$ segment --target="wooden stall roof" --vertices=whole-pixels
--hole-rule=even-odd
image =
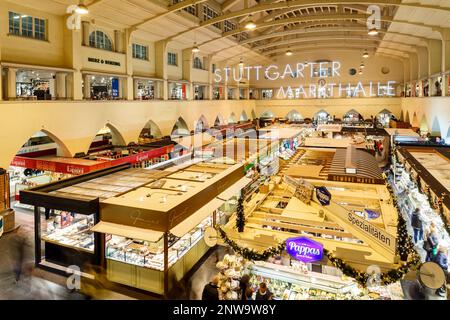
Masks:
[[[331,167],[329,171],[329,176],[344,176],[362,178],[373,179],[377,181],[377,183],[383,183],[383,178],[380,169],[376,160],[372,155],[365,151],[359,150],[353,150],[356,151],[352,153],[352,163],[356,165],[357,170],[356,174],[346,173],[345,168],[346,161],[347,151],[346,149],[337,149],[335,153]]]

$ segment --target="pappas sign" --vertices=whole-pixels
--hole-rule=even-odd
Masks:
[[[297,260],[302,261],[300,262],[308,263],[321,260],[323,256],[323,245],[320,243],[305,237],[299,237],[295,238],[290,238],[286,240],[286,250],[290,256]]]
[[[321,205],[326,206],[330,204],[331,198],[331,194],[327,189],[327,188],[323,186],[321,187],[317,187],[316,190],[316,196]]]

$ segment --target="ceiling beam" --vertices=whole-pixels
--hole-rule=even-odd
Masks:
[[[206,0],[185,0],[183,1],[178,3],[167,7],[165,12],[160,13],[155,15],[138,23],[131,26],[131,30],[135,30],[139,27],[149,22],[151,22],[183,9],[192,5],[194,5],[208,1]]]
[[[353,41],[351,40],[371,41],[375,41],[389,43],[399,44],[412,47],[416,47],[418,45],[403,42],[399,41],[394,41],[384,40],[380,38],[374,38],[367,35],[363,36],[338,35],[335,33],[329,33],[321,36],[314,36],[291,39],[279,41],[257,46],[250,48],[253,50],[262,50],[274,47],[282,46],[286,47],[293,43],[298,43],[312,41],[316,41],[320,39],[322,41],[325,39],[331,40],[335,39]]]
[[[227,0],[222,4],[221,8],[222,12],[224,12],[231,9],[234,5],[241,1],[242,0]]]
[[[312,28],[306,28],[303,26],[292,29],[286,30],[281,32],[269,34],[265,34],[257,36],[243,40],[238,43],[240,45],[248,44],[263,40],[270,39],[276,37],[281,37],[290,35],[307,34],[321,32],[324,30],[334,31],[357,32],[367,32],[367,28],[358,26],[354,24],[349,24],[336,27]],[[423,41],[427,41],[429,38],[403,33],[389,31],[382,29],[378,32],[380,33],[394,35],[404,36],[416,38]],[[311,23],[310,26],[316,24],[318,23]]]
[[[178,33],[168,38],[169,41],[185,34],[214,24],[226,20],[237,18],[246,15],[273,10],[278,10],[286,8],[319,6],[322,5],[339,5],[364,4],[371,5],[369,4],[382,5],[389,5],[401,7],[407,7],[442,11],[447,13],[450,12],[450,8],[446,8],[433,5],[427,5],[416,3],[402,3],[402,0],[344,0],[340,1],[330,0],[293,0],[289,1],[285,1],[273,3],[272,2],[268,3],[263,2],[252,7],[241,10],[220,15],[220,16],[202,22],[197,26]],[[404,23],[415,24],[406,21]],[[429,25],[421,24],[425,27]],[[180,3],[186,2],[184,1]]]

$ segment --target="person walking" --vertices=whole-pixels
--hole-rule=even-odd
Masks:
[[[250,286],[250,277],[248,274],[244,274],[246,275],[243,275],[240,281],[240,285],[239,283],[241,294],[241,300],[246,300],[246,294],[247,290]]]
[[[414,233],[414,243],[417,244],[417,242],[423,240],[423,223],[420,217],[420,211],[417,207],[413,212],[411,218],[411,225],[413,229]]]
[[[253,299],[253,289],[251,287],[247,287],[246,291],[245,292],[245,300],[252,301]]]
[[[446,248],[442,246],[439,246],[437,252],[436,256],[434,257],[433,262],[437,263],[443,270],[445,275],[446,282],[444,284],[441,288],[437,289],[436,294],[441,296],[445,296],[447,280],[448,278],[448,252]]]
[[[255,300],[272,300],[272,293],[269,291],[265,282],[261,282],[259,286],[259,288],[256,294],[256,296]]]
[[[438,238],[436,230],[434,223],[431,223],[430,228],[427,234],[426,238],[424,242],[423,248],[426,252],[426,262],[432,261],[434,257],[437,253],[438,242]]]
[[[202,294],[202,300],[211,301],[218,301],[219,299],[218,285],[219,281],[219,277],[217,275],[213,277],[209,283],[205,285]]]

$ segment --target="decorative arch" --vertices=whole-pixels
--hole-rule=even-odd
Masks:
[[[449,126],[447,131],[446,138],[445,137],[446,144],[450,145],[450,126]]]
[[[416,112],[414,112],[412,119],[411,125],[414,127],[418,127],[419,125],[419,124]]]
[[[427,116],[423,115],[420,122],[420,131],[423,132],[429,132],[429,129],[426,117]]]
[[[214,124],[215,127],[221,126],[226,124],[226,123],[222,115],[220,114],[219,113],[216,117]]]
[[[153,120],[149,120],[145,125],[141,131],[139,137],[140,142],[147,143],[146,141],[149,140],[162,137],[163,135],[159,127]]]
[[[299,121],[303,120],[303,116],[296,110],[290,110],[286,116],[286,117],[290,122]]]
[[[265,111],[261,114],[261,118],[274,118],[274,115],[272,111],[271,110],[267,110]]]
[[[233,111],[230,115],[230,117],[228,119],[228,123],[231,124],[237,123],[237,121],[236,116],[234,112]]]
[[[326,110],[322,109],[320,110],[314,114],[313,118],[316,120],[318,117],[322,117],[324,116],[328,117],[329,115],[329,114]]]
[[[439,121],[437,116],[435,116],[433,120],[432,126],[431,129],[431,136],[437,136],[441,137],[442,136]]]
[[[244,111],[246,110],[243,110],[240,116],[240,121],[248,121],[248,117],[246,112]]]
[[[96,135],[91,142],[87,151],[89,153],[97,152],[108,148],[112,146],[125,146],[126,144],[125,140],[122,135],[114,125],[107,123],[104,127],[99,130]]]
[[[388,109],[384,109],[380,111],[376,116],[378,123],[380,123],[385,127],[389,127],[389,125],[392,114]]]
[[[179,117],[175,123],[172,129],[171,135],[174,136],[183,136],[190,135],[190,131],[186,122],[182,117]]]
[[[363,119],[360,113],[354,109],[350,109],[344,114],[343,119],[344,121],[357,122]]]
[[[30,136],[26,142],[21,146],[17,152],[17,154],[24,154],[24,152],[28,153],[28,149],[27,151],[26,148],[37,144],[48,145],[43,147],[41,151],[50,150],[54,150],[56,147],[56,155],[66,157],[72,157],[72,155],[68,148],[62,140],[52,133],[44,129],[41,129]]]
[[[200,133],[209,128],[210,127],[208,121],[204,115],[202,114],[198,120],[197,121],[195,125],[194,133]]]

